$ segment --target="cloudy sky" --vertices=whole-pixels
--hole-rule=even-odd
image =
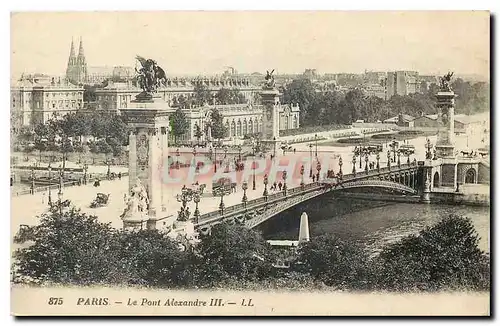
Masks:
[[[77,51],[80,35],[83,39],[86,58],[90,66],[134,65],[135,54],[156,59],[168,74],[203,74],[222,73],[226,66],[232,66],[240,72],[261,72],[274,67],[278,73],[301,73],[307,68],[316,68],[320,72],[349,72],[401,70],[416,70],[423,74],[439,74],[452,70],[462,74],[476,74],[489,77],[489,14],[485,12],[229,12],[154,12],[38,13],[14,13],[11,17],[11,58],[12,76],[33,72],[61,74],[65,71],[72,37]]]

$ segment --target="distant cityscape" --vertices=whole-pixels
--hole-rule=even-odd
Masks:
[[[52,76],[44,74],[25,74],[11,83],[11,106],[13,119],[10,124],[15,128],[43,123],[56,116],[63,116],[68,113],[80,110],[103,110],[117,112],[121,108],[126,108],[141,91],[135,80],[135,68],[131,66],[90,66],[86,59],[83,39],[79,39],[78,54],[75,50],[75,43],[71,41],[67,68],[64,74],[59,76]],[[172,107],[176,107],[180,102],[195,96],[196,87],[203,87],[211,93],[214,101],[205,105],[215,105],[215,94],[222,89],[236,90],[244,96],[244,101],[227,105],[219,105],[219,109],[225,114],[227,125],[233,136],[243,135],[244,128],[251,132],[259,132],[259,107],[258,94],[265,76],[262,72],[240,73],[233,67],[225,67],[225,71],[220,75],[198,76],[174,76],[167,74],[167,80],[164,86],[158,90],[158,94]],[[428,91],[430,85],[438,83],[438,76],[430,75],[422,75],[417,71],[366,71],[360,74],[352,73],[326,73],[322,74],[315,69],[307,69],[301,74],[279,74],[275,76],[277,88],[285,88],[295,79],[309,79],[317,93],[324,93],[334,91],[345,93],[354,89],[360,90],[367,96],[374,96],[387,101],[396,94],[401,96]],[[283,103],[283,107],[280,111],[280,130],[294,129],[300,127],[298,103]],[[191,113],[187,115],[192,122],[193,130],[197,119],[201,119],[200,113]],[[249,125],[256,126],[248,130]]]

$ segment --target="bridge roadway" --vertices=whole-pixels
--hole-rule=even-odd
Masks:
[[[405,164],[398,166],[385,167],[378,170],[374,169],[368,171],[354,174],[352,173],[344,175],[343,180],[341,185],[331,186],[324,182],[315,182],[287,189],[287,194],[283,191],[274,194],[270,194],[267,198],[263,197],[248,201],[246,204],[241,203],[224,209],[223,214],[219,211],[210,212],[201,216],[200,217],[196,226],[202,233],[206,233],[210,231],[210,226],[224,221],[231,224],[236,223],[244,223],[246,227],[253,228],[281,212],[298,204],[331,191],[340,190],[344,188],[364,187],[389,189],[406,194],[415,194],[417,165],[415,163]]]

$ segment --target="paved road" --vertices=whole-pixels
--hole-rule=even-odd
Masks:
[[[63,198],[71,200],[72,204],[86,213],[90,214],[97,215],[101,222],[111,223],[113,227],[119,228],[123,226],[120,217],[125,207],[124,196],[128,189],[128,177],[124,177],[120,180],[106,181],[101,181],[101,186],[96,188],[89,184],[85,185],[65,188],[63,192]],[[11,198],[12,218],[12,232],[17,232],[21,224],[33,225],[37,223],[37,216],[48,210],[48,192],[42,193],[41,192],[34,195],[24,195]],[[211,190],[210,176],[203,176],[196,179],[201,183],[207,183],[208,185],[204,195],[199,204],[199,209],[201,214],[207,213],[218,209],[220,201],[220,197],[211,197]],[[167,215],[177,214],[181,204],[176,200],[176,196],[180,191],[183,184],[163,184],[163,190],[165,194],[164,201],[167,211]],[[252,190],[252,178],[249,178],[247,194],[248,200],[255,199],[261,197],[264,189],[263,182],[263,175],[256,175],[256,190]],[[99,191],[110,195],[110,201],[108,207],[94,208],[90,208],[89,205]],[[236,193],[228,195],[223,198],[226,207],[241,203],[243,195],[243,191],[239,182]],[[300,179],[289,182],[289,186],[298,186],[300,183]],[[57,190],[51,192],[53,202],[57,200]],[[192,213],[195,209],[195,205],[192,201],[189,206]],[[241,179],[241,173],[238,173],[236,178]],[[309,177],[304,180],[308,182]]]

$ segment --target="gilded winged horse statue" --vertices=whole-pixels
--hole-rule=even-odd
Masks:
[[[141,68],[139,69],[136,68],[137,77],[136,77],[140,87],[147,93],[151,93],[156,92],[157,89],[167,82],[165,71],[152,59],[146,59],[138,55],[137,54],[136,59],[141,63]]]

